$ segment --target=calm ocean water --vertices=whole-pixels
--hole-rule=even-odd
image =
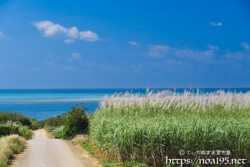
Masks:
[[[88,108],[87,112],[92,113],[98,108],[98,101],[102,99],[106,95],[110,96],[112,94],[121,92],[122,93],[128,92],[145,94],[147,89],[4,89],[0,90],[0,111],[8,111],[20,113],[35,118],[39,120],[43,120],[47,118],[63,114],[70,110],[71,107],[83,102],[84,106]],[[245,93],[250,90],[250,88],[226,88],[222,90],[229,91],[233,91]],[[212,92],[218,90],[222,88],[207,88],[203,89],[199,89],[205,92]],[[169,90],[169,88],[162,89],[154,89],[155,91],[164,90]],[[176,89],[177,92],[183,92],[185,89]],[[196,91],[196,89],[193,90]]]

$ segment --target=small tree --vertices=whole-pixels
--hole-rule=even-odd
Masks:
[[[86,108],[82,105],[84,104],[80,104],[79,106],[73,107],[72,106],[71,111],[69,111],[67,116],[66,119],[65,125],[63,133],[63,137],[65,138],[73,136],[79,133],[86,133],[87,131],[89,122],[85,112],[88,108]]]
[[[19,121],[22,125],[27,126],[31,128],[31,124],[32,124],[30,120],[30,119],[23,117],[22,118],[18,118],[17,121]]]

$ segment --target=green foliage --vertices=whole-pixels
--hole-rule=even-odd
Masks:
[[[18,132],[18,127],[12,125],[8,126],[4,125],[0,125],[0,136],[6,136],[12,134],[17,134]]]
[[[4,112],[0,112],[0,123],[5,123],[9,121],[16,121],[21,118],[26,118],[26,116],[22,115],[19,113]]]
[[[13,134],[17,134],[27,139],[28,139],[32,138],[32,134],[33,134],[29,127],[27,126],[23,126],[23,125],[19,123],[14,123],[16,122],[12,123],[13,122],[9,123],[8,121],[8,124],[4,124],[0,125],[0,136],[5,136]]]
[[[58,127],[53,130],[53,132],[52,132],[55,137],[63,137],[64,125],[63,125],[59,127]]]
[[[42,121],[38,121],[35,119],[30,119],[31,123],[31,129],[36,130],[36,129],[44,127],[44,122]]]
[[[163,166],[165,156],[176,158],[178,155],[178,150],[182,149],[194,151],[201,150],[230,150],[234,157],[250,158],[250,106],[241,108],[234,104],[229,108],[224,105],[206,105],[204,109],[203,107],[192,108],[185,104],[185,111],[181,104],[173,104],[168,108],[163,107],[163,105],[157,104],[152,105],[148,103],[143,104],[131,106],[127,105],[113,106],[108,106],[104,107],[98,112],[94,114],[90,122],[90,134],[91,138],[102,151],[125,162],[137,162],[153,166]]]
[[[68,114],[62,114],[64,115],[53,117],[54,118],[49,118],[45,120],[44,124],[45,126],[53,129],[53,127],[56,127],[64,125],[66,120],[66,115]]]
[[[67,116],[66,119],[65,128],[64,126],[63,134],[63,138],[66,138],[74,135],[77,131],[77,127],[75,125],[75,121],[74,121],[72,116]]]
[[[31,139],[33,134],[33,133],[28,126],[19,126],[18,130],[18,134],[23,137],[27,139]]]
[[[27,126],[31,128],[31,124],[32,124],[30,120],[30,119],[23,117],[24,118],[19,118],[16,120],[22,124],[22,125]]]
[[[88,126],[89,122],[85,112],[88,109],[83,106],[82,104],[76,107],[72,107],[71,110],[72,111],[69,111],[67,116],[63,132],[63,137],[66,138],[71,137],[77,134],[82,133],[86,133],[87,131]]]
[[[15,122],[19,122],[23,125],[27,126],[33,129],[37,129],[38,127],[42,127],[44,126],[42,121],[38,121],[35,119],[33,119],[19,113],[4,112],[0,112],[0,124],[4,124],[8,122],[9,121]]]

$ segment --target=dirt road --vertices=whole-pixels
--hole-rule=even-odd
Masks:
[[[17,156],[17,158],[13,161],[11,166],[16,167],[92,167],[99,166],[90,162],[90,161],[87,156],[82,155],[82,153],[76,152],[76,150],[63,140],[59,139],[48,139],[48,135],[46,131],[44,129],[40,129],[40,130],[35,131],[34,137],[33,139],[28,141],[28,146],[27,150],[23,153]]]

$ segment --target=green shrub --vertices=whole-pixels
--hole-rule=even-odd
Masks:
[[[12,126],[13,125],[8,126],[4,125],[0,125],[0,136],[6,136],[12,134],[17,134],[18,132],[18,127]]]
[[[42,121],[38,121],[35,119],[33,119],[19,113],[4,112],[0,112],[0,124],[4,124],[8,122],[8,121],[15,122],[19,122],[23,125],[27,126],[33,129],[37,129],[38,127],[42,127],[44,126]]]
[[[67,114],[63,114],[63,115],[58,116],[46,119],[44,122],[45,127],[57,127],[61,126],[65,124]]]
[[[20,123],[18,124],[14,122],[13,124],[13,122],[9,122],[9,123],[4,125],[0,125],[0,136],[5,136],[13,134],[17,134],[27,139],[33,138],[32,137],[33,133],[32,132],[28,126],[24,126],[21,124]]]
[[[19,126],[18,130],[18,134],[23,137],[27,139],[31,139],[33,134],[33,133],[30,129],[29,127],[25,126]]]
[[[31,123],[31,129],[36,130],[36,129],[44,127],[44,121],[38,121],[35,119],[30,119]]]
[[[68,112],[68,117],[67,115],[66,120],[63,132],[63,137],[65,138],[72,137],[77,134],[80,133],[86,133],[87,131],[88,126],[89,122],[85,112],[88,109],[83,106],[82,104],[76,107],[72,107],[71,111]]]
[[[31,124],[32,124],[30,120],[30,119],[23,117],[25,118],[19,118],[16,120],[22,124],[22,125],[27,126],[31,128]]]

